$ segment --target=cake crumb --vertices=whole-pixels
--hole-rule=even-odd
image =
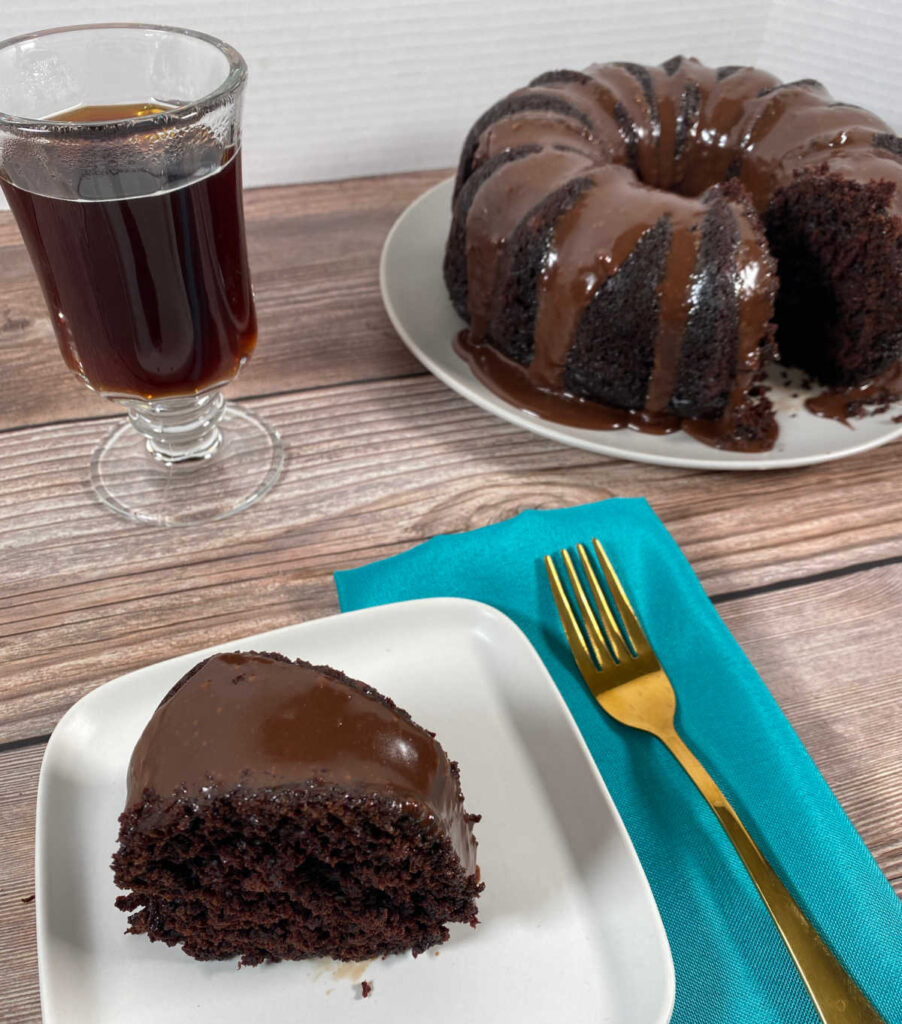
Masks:
[[[363,999],[367,998],[371,994],[373,986],[368,980],[363,980],[361,983],[361,993]]]

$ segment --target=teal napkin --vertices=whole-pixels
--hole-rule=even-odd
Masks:
[[[612,499],[596,504],[562,510],[525,512],[508,521],[463,534],[439,536],[393,558],[335,575],[342,611],[427,596],[455,596],[483,601],[506,613],[526,633],[552,675],[594,757],[624,821],[653,890],[671,944],[676,974],[676,1003],[673,1019],[678,1024],[812,1024],[818,1019],[771,920],[739,860],[706,803],[665,748],[651,736],[618,725],[597,708],[575,668],[561,631],[541,560],[545,554],[596,536],[604,543],[678,696],[678,728],[719,784],[790,890],[889,1024],[902,1024],[902,905],[762,681],[724,625],[675,542],[643,499]]]

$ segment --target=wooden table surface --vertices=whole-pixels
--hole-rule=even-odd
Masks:
[[[760,672],[896,890],[902,895],[902,639],[902,498],[899,442],[855,457],[807,469],[754,473],[719,473],[654,467],[602,457],[540,439],[473,407],[425,372],[400,344],[381,306],[377,278],[378,252],[391,223],[408,202],[445,175],[434,172],[251,191],[245,203],[260,322],[260,348],[228,393],[264,415],[280,430],[288,448],[286,473],[273,492],[251,510],[215,526],[165,531],[121,521],[93,500],[86,485],[89,453],[110,428],[112,407],[86,390],[63,366],[28,259],[9,213],[0,213],[0,959],[0,1019],[9,1023],[40,1020],[34,924],[33,833],[38,772],[48,735],[73,702],[107,680],[163,658],[337,611],[332,572],[388,556],[439,533],[469,529],[509,517],[524,508],[569,506],[615,495],[645,495],[687,555],[726,623]]]

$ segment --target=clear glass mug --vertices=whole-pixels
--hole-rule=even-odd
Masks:
[[[270,489],[281,471],[284,451],[277,433],[248,411],[225,403],[220,389],[233,378],[255,348],[257,327],[246,252],[241,186],[240,115],[248,69],[236,50],[211,36],[180,29],[138,24],[109,24],[57,29],[0,42],[0,183],[18,223],[42,288],[63,358],[88,387],[126,406],[129,418],[93,454],[90,479],[99,498],[116,512],[141,521],[168,525],[216,520],[247,507]]]

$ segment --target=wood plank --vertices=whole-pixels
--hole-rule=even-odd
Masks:
[[[469,529],[505,518],[525,508],[568,506],[616,495],[647,495],[713,596],[902,555],[902,499],[895,476],[900,445],[891,445],[857,457],[791,473],[712,473],[655,467],[603,458],[545,441],[487,415],[427,376],[270,398],[249,403],[278,426],[290,449],[285,478],[263,502],[241,515],[213,526],[167,531],[138,526],[113,516],[93,500],[85,485],[90,450],[108,428],[107,422],[85,422],[0,435],[0,549],[4,571],[0,587],[0,740],[46,733],[75,698],[112,676],[171,655],[336,611],[332,571],[384,557],[438,533]]]
[[[0,753],[0,776],[4,782],[0,789],[0,949],[3,955],[3,982],[0,988],[0,1018],[7,1024],[38,1024],[41,1020],[36,956],[35,901],[22,902],[34,894],[34,829],[38,775],[44,747],[40,746]]]
[[[258,395],[357,380],[424,372],[398,339],[383,310],[378,287],[378,261],[382,243],[393,221],[409,202],[451,172],[432,171],[346,181],[250,190],[246,199],[249,254],[257,299],[260,333],[258,349],[229,391],[231,397]],[[86,417],[110,416],[110,403],[89,391],[66,369],[59,354],[41,292],[11,213],[0,211],[0,342],[5,370],[0,377],[0,429]]]
[[[895,695],[901,682],[897,626],[902,608],[902,577],[895,567],[884,567],[770,593],[734,598],[718,607],[729,628],[758,668],[896,891],[902,896],[902,765],[897,754],[902,745],[902,710]],[[37,775],[43,750],[42,746],[0,754],[0,834],[3,838],[3,855],[0,859],[0,943],[5,959],[4,987],[0,1002],[0,1015],[11,1024],[29,1024],[40,1021],[34,939],[34,905],[20,902],[33,891],[32,850]],[[843,634],[844,662],[836,664],[836,636]]]

